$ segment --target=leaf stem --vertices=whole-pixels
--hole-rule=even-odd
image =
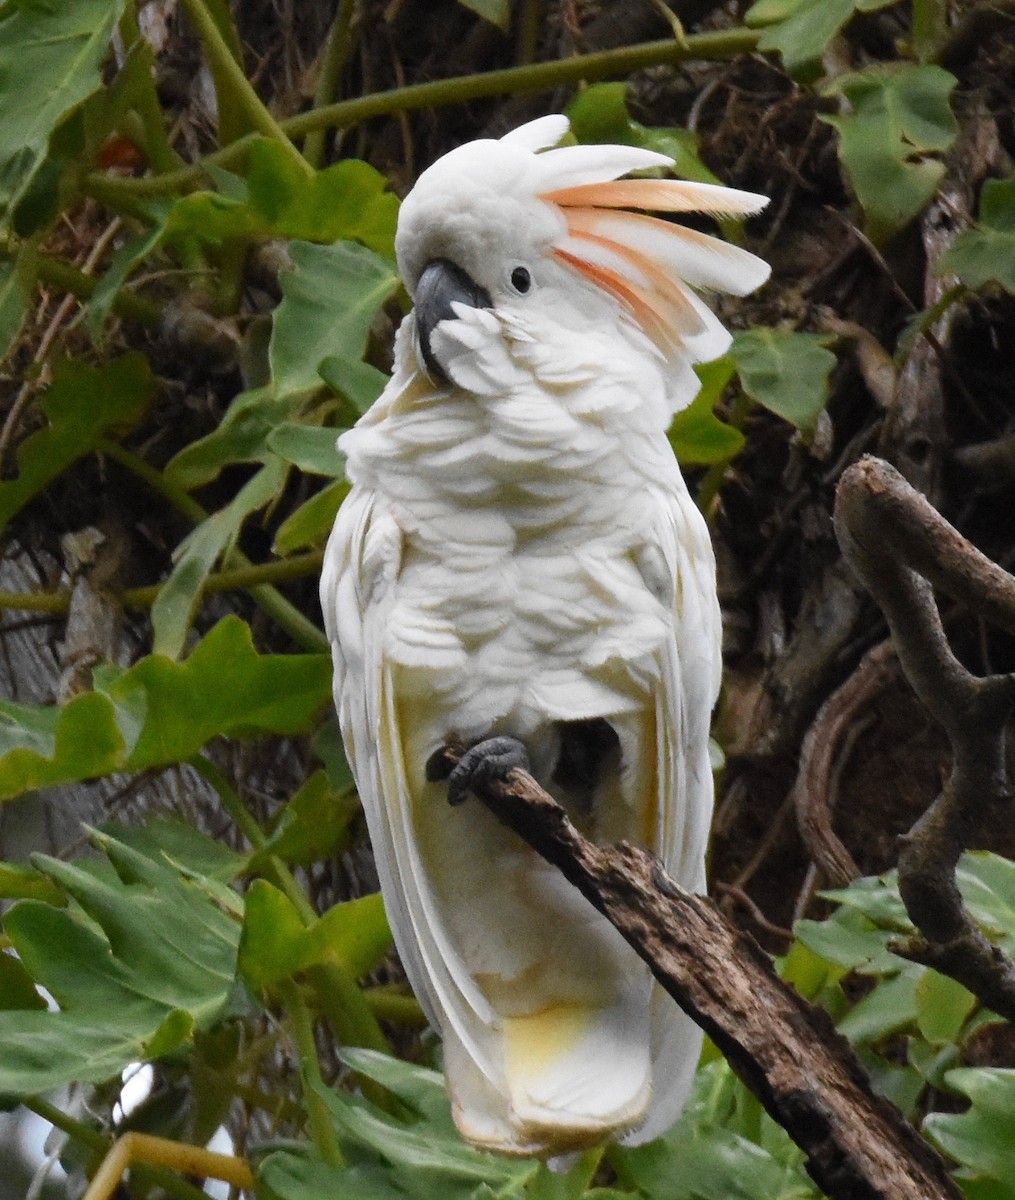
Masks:
[[[225,81],[254,129],[281,145],[304,173],[312,176],[313,170],[296,148],[285,132],[260,99],[235,58],[217,23],[203,0],[183,0],[189,15],[197,28],[211,64],[218,76]]]
[[[322,1159],[331,1166],[341,1168],[345,1163],[326,1104],[320,1093],[325,1086],[321,1074],[311,1017],[300,990],[293,980],[286,979],[279,982],[276,987],[288,1011],[300,1067],[310,1135]]]
[[[84,301],[90,299],[99,283],[95,278],[86,274],[64,261],[35,252],[32,261],[35,275],[42,283],[51,285]],[[114,299],[113,308],[117,314],[150,327],[158,325],[162,320],[165,307],[131,292],[121,290]],[[0,258],[14,259],[19,248],[13,239],[0,238]]]
[[[333,102],[338,93],[339,81],[350,56],[352,48],[351,30],[357,7],[357,0],[339,0],[337,11],[328,35],[328,40],[321,63],[314,93],[314,108],[323,107]],[[305,140],[303,148],[304,157],[316,170],[323,164],[325,148],[325,128],[310,130]]]
[[[737,28],[689,35],[683,47],[671,38],[543,63],[531,63],[495,71],[415,84],[323,106],[279,122],[279,127],[288,137],[300,138],[314,130],[335,127],[346,128],[374,118],[424,108],[450,106],[479,98],[530,91],[548,91],[563,85],[621,77],[652,66],[696,60],[725,60],[756,50],[760,31]],[[143,178],[117,179],[91,175],[86,178],[86,190],[97,196],[151,196],[172,194],[203,181],[207,166],[230,166],[244,155],[255,136],[249,134],[183,170]]]

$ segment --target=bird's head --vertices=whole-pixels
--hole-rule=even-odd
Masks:
[[[748,216],[761,210],[768,198],[722,186],[676,180],[620,178],[630,172],[674,165],[667,156],[632,146],[574,145],[554,148],[569,129],[567,117],[550,115],[522,126],[499,140],[476,140],[449,152],[424,172],[402,204],[395,243],[400,272],[414,303],[419,352],[431,377],[448,380],[431,339],[441,321],[455,319],[457,305],[519,313],[546,287],[560,287],[562,279],[612,298],[640,327],[665,357],[693,363],[722,355],[730,337],[694,293],[694,287],[743,295],[768,279],[768,265],[742,249],[676,223],[645,215],[639,210]]]

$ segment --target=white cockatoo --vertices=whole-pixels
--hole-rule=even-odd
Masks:
[[[425,171],[401,207],[396,242],[399,269],[415,307],[398,331],[392,380],[366,415],[339,439],[351,485],[327,549],[320,594],[335,665],[335,699],[344,741],[365,810],[390,923],[409,981],[443,1040],[446,1073],[457,1127],[474,1144],[509,1153],[554,1156],[613,1137],[642,1142],[666,1130],[684,1103],[700,1050],[701,1033],[661,990],[624,939],[557,873],[477,802],[453,808],[475,778],[526,764],[587,835],[599,841],[632,840],[656,852],[676,881],[700,892],[713,796],[708,727],[720,680],[720,625],[711,542],[667,442],[666,427],[699,390],[692,364],[721,356],[731,338],[694,289],[746,294],[766,280],[769,267],[745,250],[638,210],[747,215],[761,210],[766,198],[718,186],[625,174],[673,166],[663,155],[627,145],[557,145],[569,129],[566,117],[549,115],[497,139],[465,143]],[[472,747],[447,783],[427,781],[427,761],[452,739]]]

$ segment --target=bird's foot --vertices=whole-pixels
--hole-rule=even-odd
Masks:
[[[448,776],[447,794],[450,805],[459,805],[476,786],[504,780],[514,768],[528,770],[530,765],[528,753],[523,743],[514,737],[498,736],[483,740],[466,750]]]

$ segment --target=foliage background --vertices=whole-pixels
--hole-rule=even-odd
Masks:
[[[768,193],[773,204],[751,227],[723,229],[772,261],[773,281],[758,296],[718,306],[737,336],[728,358],[703,370],[703,394],[671,434],[714,533],[726,624],[727,675],[715,732],[724,754],[713,853],[713,892],[783,961],[788,978],[832,1010],[883,1086],[956,1162],[968,1194],[980,1200],[1015,1196],[1015,1044],[959,985],[892,956],[887,941],[905,923],[890,877],[827,896],[793,818],[801,745],[809,729],[835,743],[820,788],[859,870],[873,878],[894,863],[896,839],[933,798],[946,765],[940,735],[894,671],[862,696],[856,666],[886,630],[837,554],[829,513],[841,470],[868,449],[888,457],[990,556],[1009,565],[1015,482],[1011,388],[1015,351],[1015,10],[1007,3],[859,0],[759,0],[754,4],[467,0],[279,4],[217,0],[6,0],[0,6],[0,433],[4,700],[0,702],[0,894],[7,900],[0,974],[0,1087],[17,1122],[30,1110],[61,1127],[60,1167],[36,1178],[40,1196],[77,1195],[113,1135],[130,1126],[201,1144],[223,1125],[270,1197],[441,1195],[813,1196],[795,1150],[717,1059],[704,1064],[692,1107],[670,1138],[645,1150],[586,1157],[566,1177],[476,1154],[457,1142],[435,1077],[376,1056],[392,1048],[416,1065],[437,1060],[393,958],[354,793],[329,711],[329,670],[315,594],[321,547],[345,488],[333,440],[378,394],[404,303],[391,258],[397,199],[427,163],[457,143],[566,107],[580,140],[627,140],[673,153],[681,173]],[[1015,935],[1012,826],[981,831],[962,880],[979,921],[1008,946]],[[973,669],[1012,670],[1012,642],[954,613],[949,629]],[[116,1107],[123,1068],[154,1062],[150,1094],[127,1118]],[[180,1174],[134,1172],[129,1194],[197,1194]],[[833,730],[823,706],[835,698],[851,718]]]

